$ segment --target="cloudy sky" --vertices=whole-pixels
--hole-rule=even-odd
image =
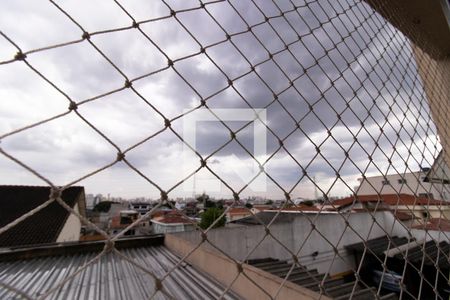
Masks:
[[[183,135],[187,111],[199,107],[204,99],[208,109],[230,109],[228,119],[234,119],[233,109],[265,108],[266,118],[263,131],[255,131],[256,123],[243,121],[197,121],[195,132],[197,153],[207,159],[208,167],[237,192],[245,186],[243,179],[255,162],[253,155],[261,162],[270,178],[261,173],[267,183],[266,191],[246,189],[240,194],[283,198],[283,190],[292,191],[292,197],[314,197],[315,189],[310,179],[303,176],[302,168],[328,195],[349,195],[361,174],[374,175],[418,170],[419,165],[429,166],[438,153],[439,146],[408,41],[366,5],[357,1],[237,1],[214,1],[201,8],[198,1],[119,1],[125,11],[114,1],[58,1],[59,9],[48,1],[5,0],[0,11],[0,63],[12,60],[18,51],[11,40],[24,52],[69,42],[73,43],[27,54],[26,62],[55,85],[50,84],[22,61],[0,64],[0,146],[5,152],[31,167],[57,185],[65,185],[113,162],[119,150],[126,153],[126,159],[141,175],[122,161],[76,184],[86,186],[87,193],[100,193],[129,198],[142,196],[157,197],[160,193],[150,180],[164,190],[170,190],[169,197],[190,196],[194,187],[198,193],[205,191],[217,197],[230,197],[231,191],[204,168],[195,174],[196,184],[174,186],[201,165],[197,156],[183,156]],[[44,184],[41,180],[5,156],[0,155],[0,184]],[[265,155],[254,154],[253,144],[263,134],[266,140]],[[11,135],[12,131],[64,113],[68,113],[54,120]],[[77,113],[68,111],[70,100],[79,103]],[[91,34],[90,42],[81,39],[82,29]],[[123,87],[127,78],[133,81],[133,89]],[[230,130],[235,131],[238,142],[230,140]],[[172,131],[165,127],[164,119],[171,120]],[[139,23],[139,28],[130,28],[134,21]]]

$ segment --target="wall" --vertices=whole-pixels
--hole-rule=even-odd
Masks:
[[[262,258],[268,257],[289,260],[293,257],[289,251],[296,253],[300,248],[304,244],[298,256],[301,264],[315,268],[320,272],[335,274],[348,271],[354,268],[353,257],[344,250],[345,245],[360,242],[364,239],[379,237],[385,235],[385,230],[392,235],[407,236],[407,232],[398,222],[394,223],[394,218],[390,212],[379,212],[374,215],[380,225],[372,225],[372,217],[367,213],[352,213],[349,218],[349,224],[355,231],[347,228],[342,216],[337,214],[320,214],[315,222],[316,229],[310,235],[311,225],[308,219],[313,220],[317,214],[302,215],[298,213],[292,223],[282,223],[270,225],[270,234],[261,242],[266,235],[263,225],[256,225],[220,228],[208,231],[208,241],[229,256],[240,261],[244,260],[250,251],[249,259]],[[195,243],[200,243],[201,237],[198,231],[175,233],[174,235]],[[334,249],[326,240],[337,247],[339,255],[335,257]],[[205,244],[208,249],[215,249],[211,245]],[[312,254],[317,251],[317,255],[313,257]],[[255,246],[257,250],[251,251]],[[329,267],[334,258],[334,263]],[[361,235],[361,239],[355,232]],[[322,237],[318,232],[322,233]]]
[[[362,181],[360,185],[357,189],[357,195],[375,195],[379,193],[384,194],[393,194],[400,193],[412,195],[418,195],[421,193],[433,193],[434,199],[445,200],[450,200],[450,197],[448,187],[438,183],[423,182],[423,179],[426,175],[426,173],[420,172],[414,172],[412,173],[388,175],[384,177],[390,181],[390,185],[383,185],[384,176],[379,176],[367,177],[366,180]],[[400,178],[406,179],[407,183],[403,184],[397,183]]]
[[[323,295],[321,296],[313,291],[287,281],[283,283],[283,279],[259,269],[242,263],[242,270],[245,276],[239,275],[238,268],[235,262],[223,255],[204,246],[196,247],[196,244],[186,240],[177,235],[170,234],[165,236],[165,246],[180,257],[184,257],[188,255],[185,260],[198,269],[206,273],[218,281],[225,287],[231,286],[231,290],[244,299],[272,299],[276,297],[279,299],[321,299],[328,300],[329,298]]]
[[[70,214],[56,241],[57,243],[61,242],[72,241],[78,241],[80,238],[81,222],[78,217],[73,214]],[[76,203],[73,209],[78,213],[80,213],[78,203]]]
[[[165,224],[153,221],[152,220],[152,224],[153,232],[157,234],[171,233],[187,231],[191,231],[195,229],[194,225],[190,224]]]
[[[440,142],[444,151],[444,160],[450,167],[450,122],[448,122],[448,117],[450,113],[450,51],[446,52],[444,56],[439,58],[433,58],[416,45],[412,44],[412,47],[416,61],[418,70],[426,95],[430,109],[432,114],[433,122],[436,126],[437,132],[439,136]],[[450,38],[446,35],[441,36],[441,40],[449,41]],[[447,24],[447,29],[449,28]]]

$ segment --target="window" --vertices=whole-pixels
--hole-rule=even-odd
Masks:
[[[407,182],[407,180],[403,178],[399,179],[398,180],[398,184],[406,184]]]
[[[385,178],[382,182],[382,185],[390,185],[390,181],[386,179]]]
[[[133,221],[131,217],[127,216],[121,216],[120,223],[121,224],[131,224]]]
[[[417,196],[430,199],[434,199],[433,193],[419,193],[419,195]]]

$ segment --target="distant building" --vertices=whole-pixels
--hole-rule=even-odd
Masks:
[[[81,226],[81,222],[78,217],[72,214],[56,201],[54,201],[31,215],[0,235],[0,247],[12,247],[50,243],[72,241],[78,241],[80,237]],[[0,227],[6,226],[49,200],[51,188],[44,186],[0,186]],[[63,191],[61,197],[64,202],[76,212],[85,217],[85,199],[84,188],[79,186],[75,186],[67,188]]]
[[[86,209],[91,210],[94,208],[97,203],[96,204],[96,199],[93,194],[86,194]]]
[[[252,211],[248,208],[244,207],[233,207],[229,209],[226,214],[227,222],[231,222],[239,219],[247,217],[252,215]]]
[[[122,210],[124,211],[120,211],[118,215],[116,215],[111,218],[108,230],[110,235],[117,235],[127,227],[138,219],[138,215],[139,213],[133,210]],[[136,227],[135,227],[125,232],[124,236],[125,235],[135,235],[136,233]]]
[[[130,209],[138,212],[140,216],[142,216],[146,214],[147,212],[151,210],[152,206],[149,202],[131,202],[129,206]]]
[[[152,224],[153,228],[153,232],[157,234],[162,233],[170,233],[177,232],[190,231],[195,230],[195,225],[196,221],[189,218],[179,213],[175,212],[169,212],[171,213],[162,214],[151,219]]]
[[[429,219],[450,218],[450,203],[446,201],[432,199],[424,197],[415,197],[414,195],[404,194],[384,194],[382,195],[364,195],[348,197],[343,199],[335,200],[329,204],[323,205],[322,210],[327,211],[337,210],[342,212],[345,211],[351,211],[355,212],[362,211],[385,211],[387,210],[393,212],[396,217],[401,221],[411,221],[412,224],[425,224]]]

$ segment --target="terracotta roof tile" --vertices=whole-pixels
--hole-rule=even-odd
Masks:
[[[319,208],[318,208],[314,206],[310,206],[302,204],[300,204],[295,206],[281,209],[283,211],[319,211]],[[277,210],[279,209],[275,208],[271,210]]]
[[[440,231],[450,232],[450,221],[446,219],[438,218],[434,218],[430,219],[424,224],[417,225],[412,227],[412,228],[417,229]]]
[[[347,205],[352,204],[356,197],[356,202],[364,203],[373,202],[377,202],[381,201],[385,204],[393,206],[402,205],[421,205],[425,206],[430,205],[450,205],[450,203],[444,201],[431,199],[424,197],[417,197],[413,195],[405,194],[387,194],[385,195],[363,195],[353,196],[342,199],[337,200],[332,202],[334,206],[336,202],[341,205]]]
[[[231,214],[232,215],[244,215],[251,214],[251,213],[250,209],[246,208],[238,207],[233,207],[229,209],[227,213]]]

